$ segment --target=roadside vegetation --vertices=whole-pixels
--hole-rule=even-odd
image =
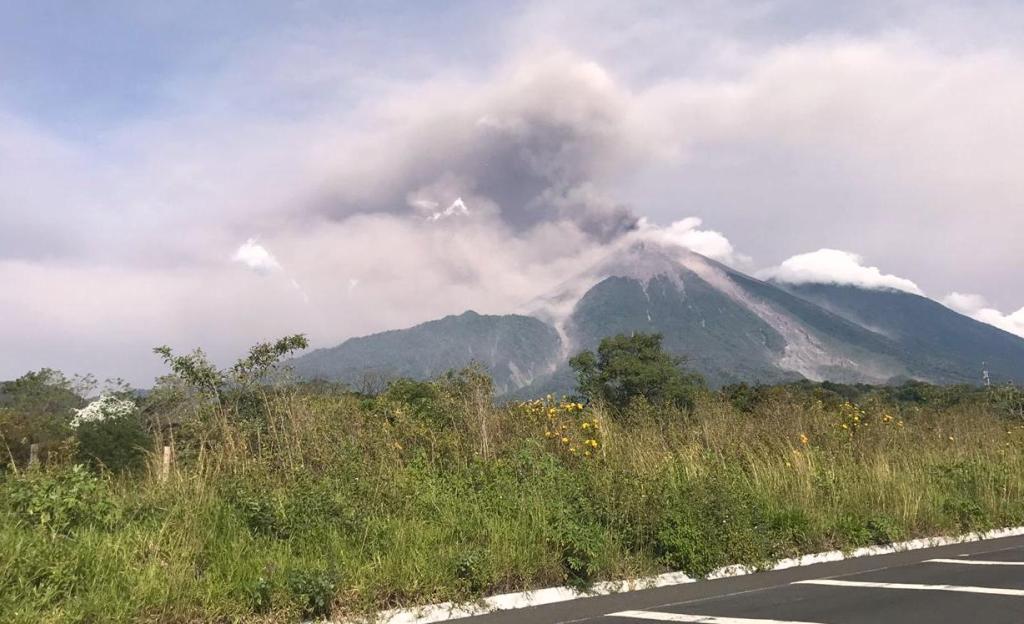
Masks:
[[[257,346],[233,367],[220,371],[199,351],[183,355],[159,348],[170,374],[143,396],[115,382],[102,389],[91,380],[68,380],[55,371],[40,371],[0,386],[0,622],[296,622],[305,619],[367,615],[381,609],[451,600],[467,602],[488,594],[561,584],[585,588],[594,582],[678,570],[700,577],[726,564],[764,565],[797,554],[1024,524],[1024,393],[1014,387],[936,387],[914,382],[886,388],[803,382],[777,386],[733,386],[713,391],[661,350],[658,336],[608,338],[597,351],[573,359],[580,380],[579,395],[509,403],[495,401],[488,376],[474,367],[427,382],[396,380],[372,395],[325,382],[294,382],[276,365],[306,343],[300,335]]]

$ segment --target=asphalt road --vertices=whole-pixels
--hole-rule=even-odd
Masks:
[[[594,624],[640,624],[654,622],[701,622],[709,624],[950,624],[968,622],[975,624],[1024,624],[1024,537],[1011,537],[809,566],[724,579],[591,598],[455,620],[469,624],[551,624],[561,622],[584,622]]]

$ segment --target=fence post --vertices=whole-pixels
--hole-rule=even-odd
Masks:
[[[32,443],[29,448],[30,452],[29,463],[29,469],[33,468],[38,467],[40,461],[39,456],[39,443]]]
[[[163,448],[163,454],[161,471],[160,476],[160,481],[165,481],[169,476],[172,460],[172,449],[170,445],[165,445]]]

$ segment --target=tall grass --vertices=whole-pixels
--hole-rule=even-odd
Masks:
[[[376,610],[566,583],[577,585],[679,569],[698,577],[731,562],[759,566],[794,554],[1024,523],[1024,428],[979,401],[933,409],[869,399],[860,406],[782,391],[750,413],[740,412],[719,394],[706,393],[692,413],[657,410],[640,403],[621,415],[553,400],[496,406],[484,381],[470,377],[396,387],[377,398],[293,386],[262,394],[255,408],[200,406],[172,432],[177,458],[170,476],[163,478],[157,452],[148,471],[114,476],[74,469],[57,457],[44,469],[5,475],[0,489],[0,622],[75,622],[298,621],[304,618],[372,613]],[[153,449],[172,440],[166,428]]]

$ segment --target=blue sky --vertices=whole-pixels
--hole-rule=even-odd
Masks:
[[[69,137],[86,140],[134,119],[181,113],[190,103],[178,91],[178,85],[231,72],[247,55],[304,46],[327,49],[359,65],[362,73],[412,78],[429,73],[431,65],[458,62],[477,64],[488,59],[486,30],[477,25],[502,3],[332,2],[308,1],[198,2],[148,3],[113,1],[6,3],[0,28],[0,58],[4,58],[0,97],[5,109],[28,117]]]
[[[693,245],[748,272],[880,284],[905,284],[987,322],[1024,334],[1024,280],[1020,280],[1024,141],[1018,118],[1024,102],[1024,9],[1018,3],[822,2],[307,2],[11,2],[0,5],[0,279],[6,285],[0,297],[0,379],[44,365],[147,382],[160,368],[148,349],[155,344],[202,345],[224,360],[259,339],[305,330],[318,346],[463,310],[507,312],[599,257],[632,228]]]

